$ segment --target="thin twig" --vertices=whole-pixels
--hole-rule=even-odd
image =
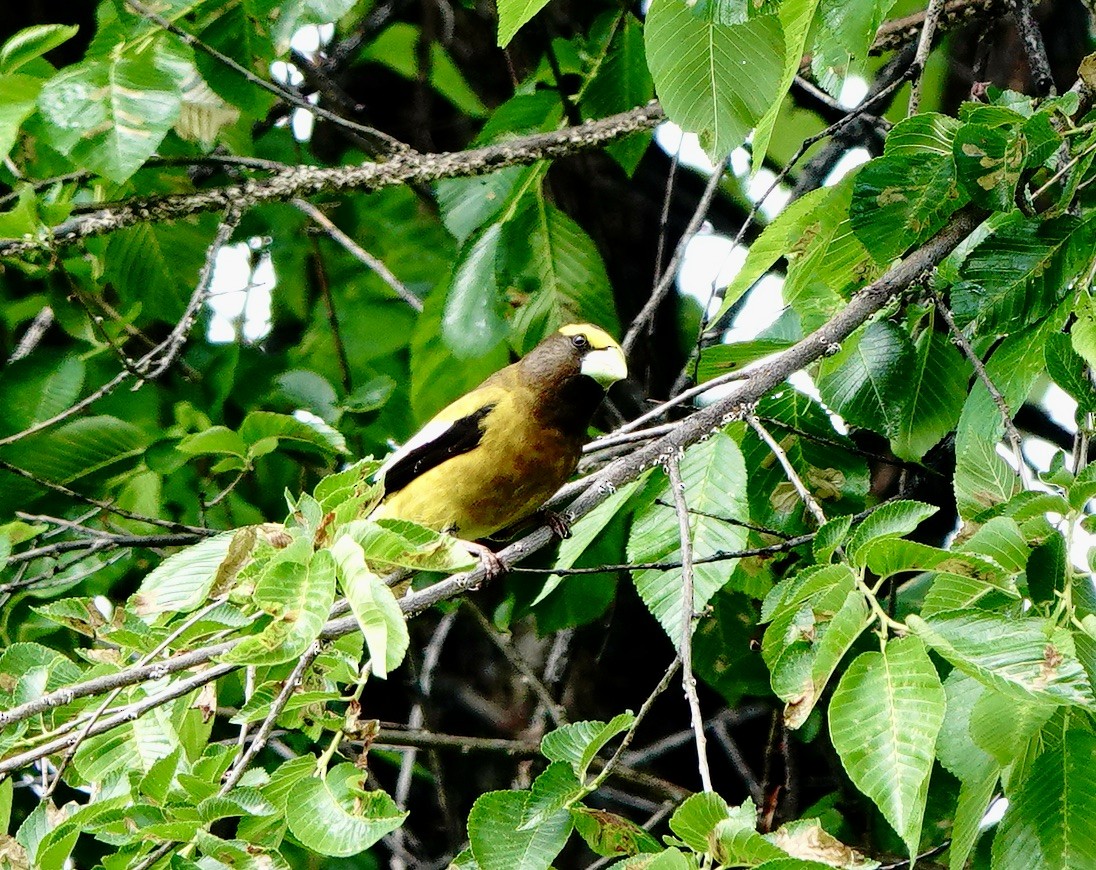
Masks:
[[[386,266],[381,260],[365,250],[341,230],[319,209],[303,199],[295,198],[291,203],[322,227],[327,235],[340,245],[357,260],[376,274],[392,289],[394,293],[416,311],[422,313],[423,302],[403,284]]]
[[[556,700],[537,674],[511,644],[505,639],[474,602],[466,600],[462,603],[473,616],[478,625],[511,665],[522,677],[546,708],[549,716],[557,727],[567,723],[566,712]]]
[[[167,337],[137,361],[134,369],[144,380],[155,380],[172,363],[181,350],[202,306],[207,299],[213,276],[217,254],[226,242],[238,223],[243,212],[231,204],[226,210],[213,240],[207,249],[206,257],[195,288],[181,317]],[[62,411],[21,431],[0,439],[0,446],[5,446],[49,428],[74,416],[110,393],[119,385],[133,376],[133,371],[124,368],[120,373],[94,392]]]
[[[366,137],[372,144],[383,146],[381,153],[399,153],[409,151],[409,147],[388,134],[374,128],[359,124],[311,103],[307,99],[291,90],[259,77],[246,67],[181,28],[136,0],[126,0],[127,4],[139,14],[177,36],[189,45],[202,51],[242,76],[250,82],[272,94],[282,101]]]
[[[682,560],[682,625],[680,645],[680,656],[682,663],[682,685],[690,710],[700,776],[705,793],[713,791],[706,749],[707,744],[692,665],[692,636],[696,626],[697,617],[694,599],[694,581],[690,519],[677,457],[671,457],[666,466],[677,512]]]
[[[53,309],[47,305],[42,308],[34,318],[9,358],[8,363],[17,361],[29,355],[39,343],[55,319]]]
[[[647,301],[630,326],[621,344],[625,354],[629,354],[638,338],[647,330],[658,308],[666,297],[675,278],[686,249],[701,227],[726,169],[729,154],[713,171],[693,214],[675,249],[674,254]]]
[[[305,672],[319,654],[321,647],[319,641],[314,641],[301,656],[293,670],[286,679],[280,692],[271,704],[270,709],[258,731],[236,763],[225,776],[219,795],[224,797],[235,787],[256,755],[263,749],[273,730],[276,721],[303,677]]]
[[[430,697],[433,686],[433,674],[440,660],[443,646],[459,611],[453,610],[443,616],[436,627],[424,651],[421,671],[418,682],[419,692],[408,718],[408,730],[420,731],[425,723],[425,712],[424,701]],[[410,747],[403,752],[393,798],[397,806],[406,809],[418,751],[418,747]],[[402,870],[407,866],[405,854],[403,827],[393,832],[394,854],[391,862],[393,870]]]
[[[766,444],[777,459],[784,471],[786,476],[808,509],[815,518],[820,527],[827,521],[822,509],[801,479],[783,448],[760,422],[756,416],[751,414],[747,418],[748,423]]]
[[[961,350],[971,364],[980,380],[986,388],[1000,413],[1007,438],[1013,452],[1018,474],[1026,489],[1031,487],[1026,478],[1027,465],[1023,457],[1021,436],[1014,423],[1007,401],[990,377],[982,361],[955,322],[950,311],[941,299],[936,299],[936,309],[949,328],[953,341]]]
[[[914,61],[907,117],[911,117],[918,113],[921,96],[921,91],[927,59],[931,51],[937,27],[945,4],[944,0],[930,0],[924,19]]]

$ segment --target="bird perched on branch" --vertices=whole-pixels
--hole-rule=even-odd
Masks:
[[[534,514],[576,470],[591,419],[610,385],[626,377],[627,369],[622,349],[604,330],[588,324],[571,324],[546,338],[522,359],[490,376],[480,385],[445,408],[388,459],[376,475],[384,482],[385,496],[371,517],[406,519],[463,538],[491,574],[503,568],[492,550],[475,542]]]

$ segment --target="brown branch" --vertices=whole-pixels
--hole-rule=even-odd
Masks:
[[[1008,11],[1012,0],[949,0],[944,6],[938,27],[939,32],[945,32],[985,18],[990,18]],[[926,11],[921,11],[905,17],[884,22],[878,29],[874,40],[869,50],[870,54],[875,55],[900,48],[918,39],[925,22]]]
[[[397,185],[433,182],[443,178],[480,176],[502,168],[563,157],[611,143],[636,132],[653,128],[666,117],[656,102],[623,113],[555,131],[520,137],[484,147],[458,152],[426,153],[400,153],[385,162],[336,167],[297,166],[258,181],[254,179],[196,192],[139,197],[104,204],[94,211],[73,218],[52,229],[44,239],[0,239],[0,257],[15,256],[69,244],[140,223],[169,221],[204,212],[223,210],[233,205],[243,209],[260,204],[341,191],[370,192]]]
[[[707,746],[695,677],[692,668],[692,636],[698,620],[694,604],[694,581],[690,519],[685,498],[685,486],[680,474],[677,455],[671,457],[666,466],[679,524],[679,537],[682,556],[682,623],[680,645],[680,657],[682,664],[682,686],[689,706],[701,781],[705,792],[714,792],[707,756]]]
[[[1053,95],[1055,91],[1054,81],[1044,41],[1034,14],[1031,0],[1013,0],[1015,20],[1024,45],[1037,95],[1042,96]]]
[[[935,36],[944,5],[944,0],[930,0],[925,16],[917,47],[913,66],[914,72],[911,83],[911,90],[908,103],[907,118],[918,113],[921,95],[921,91],[927,59],[932,49]]]

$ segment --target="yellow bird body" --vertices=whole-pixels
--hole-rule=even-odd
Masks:
[[[576,470],[591,418],[609,384],[627,375],[623,354],[615,341],[599,328],[584,324],[568,326],[544,340],[523,359],[489,377],[481,385],[445,408],[388,460],[378,474],[385,480],[386,496],[372,516],[406,519],[471,540],[487,537],[535,512]]]

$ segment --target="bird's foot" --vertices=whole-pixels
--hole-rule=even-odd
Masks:
[[[462,541],[467,549],[479,559],[484,572],[484,580],[490,582],[507,572],[508,567],[497,554],[486,545],[471,541]]]
[[[561,539],[566,539],[571,537],[571,523],[567,516],[547,509],[541,510],[541,517],[545,526],[547,526],[553,535]]]

